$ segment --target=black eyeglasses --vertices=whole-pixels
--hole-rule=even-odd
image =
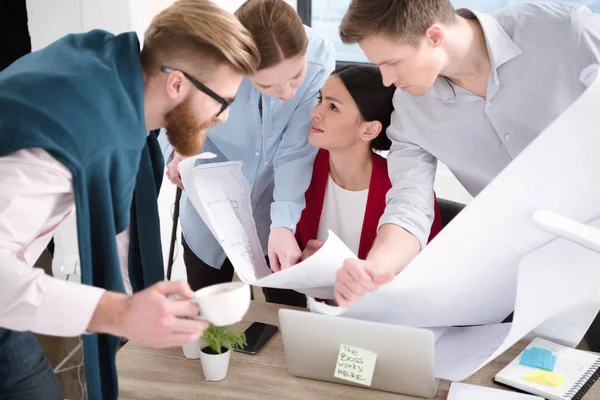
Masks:
[[[218,116],[221,114],[232,104],[235,99],[229,100],[223,98],[193,77],[187,73],[183,71],[165,66],[161,66],[161,71],[165,73],[171,73],[177,71],[182,73],[197,89],[206,94],[221,104],[221,110],[215,115]]]

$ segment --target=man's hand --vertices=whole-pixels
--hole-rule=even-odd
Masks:
[[[197,304],[188,300],[196,297],[186,281],[162,281],[148,288],[129,297],[119,293],[107,292],[103,295],[96,309],[88,326],[88,331],[108,333],[126,338],[133,342],[148,347],[158,348],[182,346],[199,338],[208,326],[208,322],[185,318],[198,316],[199,312]],[[185,300],[172,300],[167,297],[174,294],[178,295]]]
[[[394,279],[395,274],[390,272],[384,273],[376,273],[372,261],[353,259],[348,259],[344,261],[342,268],[337,271],[334,287],[334,292],[337,303],[342,307],[348,306],[363,298],[366,293],[375,291],[382,285],[390,282]]]
[[[303,261],[311,256],[315,253],[323,246],[324,242],[320,240],[309,240],[301,255],[300,260]]]
[[[393,280],[396,274],[400,272],[420,251],[420,243],[414,235],[399,226],[385,223],[378,231],[378,235],[366,260],[349,259],[345,261],[342,268],[338,270],[334,290],[336,299],[340,306],[348,306],[361,299],[366,293],[377,290],[380,286]]]
[[[166,175],[171,182],[183,190],[184,189],[178,167],[180,162],[186,158],[176,153],[178,152],[173,151],[173,156],[172,161],[168,164],[167,168]]]
[[[268,255],[271,269],[275,272],[288,268],[296,263],[300,260],[301,252],[293,233],[290,229],[283,227],[278,227],[271,230],[268,245]]]

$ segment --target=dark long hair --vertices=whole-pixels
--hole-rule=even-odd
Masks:
[[[379,121],[382,125],[382,131],[375,139],[371,141],[371,148],[375,150],[385,151],[390,149],[391,142],[386,134],[386,130],[390,124],[393,110],[393,105],[392,101],[395,90],[395,86],[387,87],[382,84],[382,76],[378,68],[374,66],[364,65],[358,65],[350,64],[337,69],[331,74],[338,76],[352,97],[358,108],[363,120],[368,122],[373,121]]]

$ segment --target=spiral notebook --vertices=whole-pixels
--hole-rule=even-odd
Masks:
[[[537,337],[528,345],[527,349],[535,348],[549,350],[557,357],[555,366],[552,375],[560,378],[551,383],[558,386],[528,381],[525,377],[543,370],[520,364],[521,354],[495,376],[494,381],[552,400],[580,400],[600,376],[600,355],[585,351],[569,348]]]

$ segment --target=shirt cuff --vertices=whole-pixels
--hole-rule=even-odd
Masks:
[[[105,290],[100,288],[61,280],[45,275],[39,285],[44,288],[43,298],[38,308],[32,331],[44,334],[64,337],[77,336],[85,333],[95,310]]]
[[[275,202],[271,204],[271,214],[270,212],[272,222],[270,228],[272,230],[278,227],[284,227],[290,229],[294,235],[296,232],[296,226],[300,216],[301,211],[297,213],[292,210],[294,204],[297,208],[298,206],[297,204],[289,202],[279,201],[281,202]],[[298,216],[294,218],[294,214],[298,214]]]

